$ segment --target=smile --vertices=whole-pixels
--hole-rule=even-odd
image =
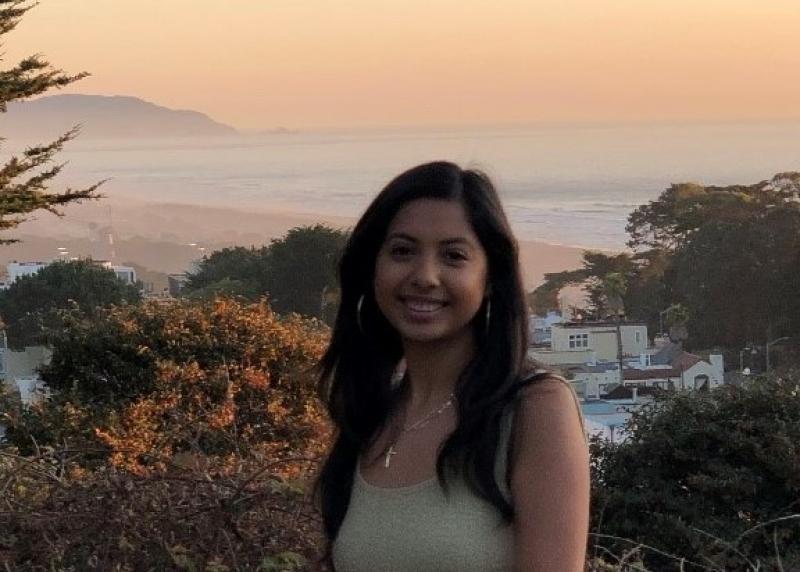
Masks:
[[[401,297],[401,301],[408,310],[415,313],[426,314],[434,313],[442,308],[447,304],[443,301],[439,300],[419,298]]]

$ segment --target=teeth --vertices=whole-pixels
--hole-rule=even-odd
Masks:
[[[410,310],[420,312],[431,312],[435,311],[439,309],[444,305],[440,302],[422,302],[416,301],[414,302],[407,302],[407,306]]]

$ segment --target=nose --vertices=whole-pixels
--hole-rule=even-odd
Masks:
[[[417,258],[412,269],[411,284],[419,289],[429,289],[439,285],[439,268],[435,256],[424,255]]]

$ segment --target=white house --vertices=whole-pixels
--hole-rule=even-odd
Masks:
[[[34,275],[49,264],[49,262],[38,262],[40,261],[22,262],[14,261],[7,264],[7,284],[11,284],[21,277]]]
[[[643,365],[641,359],[625,360],[621,378],[617,363],[601,363],[594,365],[582,365],[562,366],[567,374],[571,374],[573,384],[579,394],[588,399],[598,399],[618,386],[641,388],[653,388],[667,390],[694,389],[702,390],[714,388],[724,383],[724,371],[722,354],[712,354],[706,359],[682,350],[678,346],[671,344],[660,352],[651,355],[645,354],[648,358],[648,365]]]
[[[697,355],[683,351],[679,346],[670,343],[661,348],[657,353],[651,356],[651,366],[646,368],[624,370],[625,386],[655,387],[663,389],[710,389],[724,384],[724,369],[723,356],[719,354],[710,354],[707,360]]]
[[[529,340],[532,345],[549,345],[552,340],[552,325],[566,321],[561,312],[553,311],[549,311],[546,316],[531,315],[529,319]]]
[[[616,361],[618,349],[616,323],[608,321],[598,321],[596,322],[570,322],[559,324],[554,324],[552,328],[552,350],[558,352],[578,349],[591,348],[595,353],[598,360]],[[621,323],[622,350],[623,356],[638,356],[646,351],[648,346],[647,327],[645,323],[629,322]]]
[[[601,362],[617,362],[617,340],[616,323],[608,321],[586,322],[574,322],[554,323],[551,327],[551,341],[549,349],[532,348],[528,353],[531,357],[549,365],[576,364],[588,364],[595,365]],[[641,354],[652,353],[648,348],[647,327],[644,323],[625,322],[621,324],[623,357],[640,359]]]
[[[135,285],[137,279],[135,270],[133,267],[117,265],[113,265],[108,261],[97,261],[97,263],[105,268],[112,270],[116,274],[117,278],[130,285]]]
[[[21,351],[12,351],[7,346],[5,332],[0,332],[0,379],[5,389],[14,392],[18,392],[23,402],[28,404],[42,396],[45,387],[38,374],[38,368],[49,363],[52,353],[49,348],[42,346],[30,346]]]
[[[46,395],[46,387],[38,375],[37,369],[49,362],[52,353],[48,348],[41,346],[26,347],[24,351],[11,351],[7,346],[7,339],[4,331],[0,331],[0,390],[18,394],[23,404],[30,404]],[[0,441],[5,433],[5,428],[0,423]]]
[[[626,387],[672,389],[704,389],[716,387],[724,382],[722,354],[712,354],[706,359],[684,351],[678,346],[665,339],[656,339],[656,346],[649,346],[646,324],[626,322],[620,325],[623,359],[623,372],[619,370],[616,324],[612,322],[569,322],[553,325],[550,349],[531,348],[529,356],[542,363],[559,369],[570,378],[577,393],[585,399],[599,399],[619,386]]]

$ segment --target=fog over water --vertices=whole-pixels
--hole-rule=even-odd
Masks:
[[[633,208],[656,198],[670,183],[689,181],[720,185],[757,182],[783,171],[800,170],[800,122],[763,124],[651,125],[619,126],[567,126],[455,129],[342,131],[259,134],[210,139],[102,140],[76,139],[59,158],[69,162],[60,180],[74,185],[110,178],[103,191],[110,196],[154,202],[184,203],[242,209],[356,217],[374,195],[394,175],[413,164],[434,159],[446,159],[483,168],[496,180],[515,230],[521,238],[588,247],[620,249],[626,244],[625,219]],[[15,149],[6,146],[4,156]]]

